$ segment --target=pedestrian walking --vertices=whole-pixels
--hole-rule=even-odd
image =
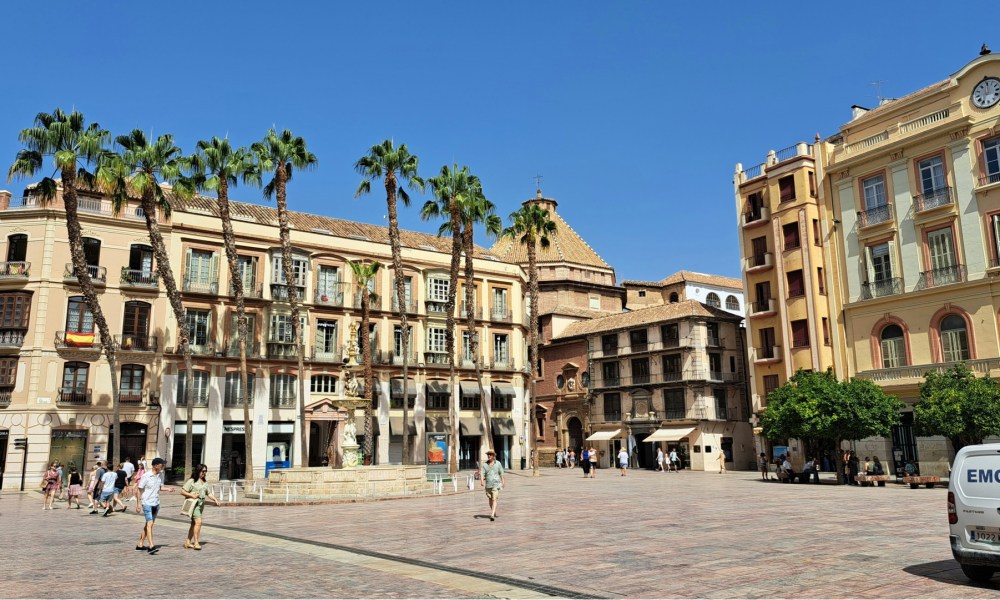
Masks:
[[[161,491],[172,492],[172,487],[164,486],[162,472],[164,468],[165,462],[162,458],[157,457],[152,460],[152,470],[145,473],[139,484],[140,494],[136,496],[136,511],[145,514],[145,523],[136,548],[137,551],[147,551],[149,555],[154,555],[159,551],[159,547],[153,544],[153,526],[160,507],[159,495]],[[148,540],[148,549],[145,544]]]
[[[766,481],[770,479],[769,474],[769,462],[764,452],[761,452],[758,458],[758,467],[761,473],[762,479]]]
[[[69,476],[69,484],[67,496],[67,507],[71,509],[74,499],[76,502],[76,509],[80,509],[81,505],[79,497],[83,492],[83,479],[75,466],[71,466]]]
[[[673,472],[678,472],[678,469],[680,460],[678,455],[675,449],[671,449],[669,454],[670,468]]]
[[[556,453],[555,458],[557,468],[562,468],[563,466],[564,456],[563,452],[560,448]]]
[[[596,478],[596,472],[598,464],[598,455],[596,450],[592,445],[588,452],[588,459],[590,463],[590,478]]]
[[[664,462],[665,458],[662,447],[657,446],[657,454],[656,458],[657,466],[657,471],[661,472],[665,472],[664,469]]]
[[[117,472],[108,467],[101,479],[100,507],[106,509],[103,515],[106,518],[113,510],[114,505],[115,485],[117,478]]]
[[[487,450],[487,461],[481,465],[480,480],[485,489],[488,500],[491,513],[490,516],[490,522],[495,521],[497,514],[497,506],[500,492],[505,484],[504,471],[502,464],[495,460],[495,452],[492,450]]]
[[[138,483],[146,472],[145,467],[145,461],[140,460],[137,467],[134,475],[132,479],[131,491],[130,496],[135,496],[138,492]]]
[[[589,455],[589,451],[586,449],[582,449],[580,457],[580,464],[583,474],[583,478],[589,478],[590,468]]]
[[[52,505],[59,488],[58,474],[57,467],[57,463],[53,462],[43,475],[42,483],[43,501],[43,510],[53,510]]]
[[[221,505],[220,501],[212,494],[206,480],[208,468],[205,464],[200,464],[196,470],[194,475],[186,481],[180,493],[186,498],[197,500],[191,514],[191,523],[184,545],[186,549],[202,550],[199,542],[202,525],[202,516],[205,499],[211,500],[217,507]]]
[[[119,463],[117,470],[114,471],[115,477],[113,485],[114,485],[112,500],[104,515],[107,516],[117,508],[120,507],[122,512],[126,511],[127,507],[120,497],[127,484],[127,474],[123,467],[123,463]]]
[[[576,454],[575,450],[571,449],[570,448],[569,455],[569,465],[570,469],[575,468],[577,460]]]
[[[99,461],[94,465],[93,465],[87,477],[86,486],[87,484],[88,509],[94,509],[94,491],[99,478],[96,475],[100,462]]]
[[[623,446],[618,453],[618,460],[621,473],[620,473],[623,478],[627,475],[627,471],[629,464],[629,455],[626,449]]]
[[[93,496],[93,506],[91,512],[88,514],[97,514],[101,505],[100,498],[103,492],[103,478],[107,471],[102,461],[97,461],[97,469],[95,473],[95,486]]]
[[[719,464],[719,473],[722,474],[726,473],[726,462],[727,458],[724,450],[720,448],[718,456]]]

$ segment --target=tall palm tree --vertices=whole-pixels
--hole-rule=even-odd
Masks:
[[[362,349],[364,371],[365,417],[365,436],[363,452],[365,456],[369,458],[370,464],[373,463],[373,439],[372,406],[374,384],[373,379],[371,337],[369,333],[370,325],[370,306],[372,301],[377,301],[377,295],[371,291],[370,286],[382,265],[377,261],[366,263],[350,261],[347,262],[352,272],[356,291],[361,300],[362,318],[361,327],[358,333]]]
[[[73,271],[79,283],[87,306],[94,318],[111,373],[113,422],[113,463],[118,465],[120,453],[120,412],[116,348],[89,272],[83,248],[82,232],[78,214],[78,185],[93,188],[95,176],[86,170],[86,166],[96,162],[111,135],[94,122],[87,126],[83,115],[75,110],[68,114],[58,107],[52,113],[37,113],[33,127],[20,131],[19,139],[26,147],[17,153],[15,161],[8,171],[8,183],[15,177],[32,177],[43,168],[45,157],[52,157],[61,182]],[[46,177],[37,183],[34,191],[43,205],[48,204],[56,197],[59,184],[54,177]]]
[[[243,409],[245,437],[245,468],[248,479],[254,479],[252,440],[253,436],[250,406],[253,396],[247,366],[247,323],[243,274],[240,269],[230,210],[228,191],[231,186],[235,187],[241,179],[246,183],[260,185],[260,175],[252,155],[246,148],[233,149],[228,139],[215,137],[210,140],[202,140],[197,143],[198,151],[188,159],[192,181],[200,190],[216,192],[233,296],[236,302],[238,347],[240,363],[239,378]]]
[[[408,207],[411,199],[400,183],[405,183],[413,190],[424,190],[424,181],[417,173],[419,157],[410,154],[406,145],[402,144],[397,148],[392,140],[385,140],[380,144],[372,146],[368,153],[356,162],[355,169],[363,178],[354,197],[370,193],[372,180],[382,179],[385,186],[389,225],[389,233],[396,298],[401,330],[403,400],[403,464],[409,464],[411,457],[410,436],[408,426],[409,406],[408,391],[409,335],[405,289],[405,279],[403,274],[397,208],[397,197]]]
[[[110,192],[116,211],[124,206],[130,197],[139,197],[159,274],[165,288],[168,301],[178,325],[178,344],[183,356],[186,374],[185,389],[185,402],[187,417],[187,433],[185,437],[185,479],[192,475],[193,449],[193,414],[194,376],[190,342],[190,333],[184,307],[159,226],[158,215],[170,218],[171,204],[162,184],[173,184],[173,194],[179,198],[188,198],[192,192],[181,172],[183,162],[181,149],[175,145],[173,136],[169,134],[160,136],[151,143],[142,130],[136,129],[127,135],[121,135],[114,138],[119,151],[103,154],[97,176],[100,186]]]
[[[504,230],[502,235],[518,241],[526,248],[529,266],[530,319],[529,330],[531,353],[528,370],[531,388],[529,429],[531,442],[530,447],[534,453],[533,468],[533,476],[540,476],[539,463],[536,447],[538,437],[536,413],[536,395],[535,391],[536,367],[538,359],[538,302],[539,294],[537,260],[537,247],[546,248],[550,245],[549,236],[556,232],[556,225],[549,217],[548,211],[535,203],[527,203],[510,215],[510,225]]]
[[[458,200],[474,186],[478,184],[478,178],[470,173],[468,167],[464,165],[460,170],[457,165],[443,165],[438,176],[426,180],[431,188],[433,198],[425,203],[421,210],[421,217],[424,221],[439,217],[445,220],[448,228],[439,231],[439,236],[446,231],[451,232],[452,242],[448,296],[446,306],[447,321],[446,326],[446,349],[448,354],[450,399],[449,412],[450,433],[449,438],[449,472],[454,473],[458,472],[458,424],[456,420],[455,369],[455,318],[456,298],[462,245],[461,234],[461,210]]]
[[[273,177],[264,187],[264,197],[276,199],[279,225],[279,233],[282,250],[282,269],[290,303],[293,334],[297,350],[298,390],[299,455],[303,466],[308,465],[305,419],[305,389],[304,348],[300,316],[300,302],[293,267],[287,204],[287,184],[292,178],[294,170],[315,168],[318,162],[316,156],[307,149],[305,140],[286,129],[279,134],[273,127],[266,134],[263,140],[252,144],[252,149],[262,173],[274,171]]]

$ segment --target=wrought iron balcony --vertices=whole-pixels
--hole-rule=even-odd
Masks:
[[[212,281],[196,279],[191,279],[185,278],[183,282],[183,291],[202,294],[214,295],[218,295],[218,281]]]
[[[263,299],[263,287],[252,279],[243,281],[243,290],[244,298],[249,299]],[[235,297],[235,289],[231,282],[229,288],[229,297]]]
[[[145,270],[133,269],[122,267],[120,275],[120,287],[129,288],[157,289],[159,282],[159,274],[151,270]]]
[[[107,272],[105,267],[93,265],[88,265],[86,268],[91,280],[94,285],[106,285]],[[66,263],[63,276],[64,282],[71,283],[79,283],[72,263]]]
[[[507,306],[493,306],[490,315],[490,320],[494,322],[507,323],[513,323],[512,311]]]
[[[515,370],[513,359],[510,357],[493,357],[490,364],[492,370],[506,370],[510,371]]]
[[[56,349],[65,349],[84,350],[101,351],[101,346],[97,332],[72,332],[58,331],[56,336],[55,345]]]
[[[335,285],[316,289],[314,295],[314,303],[320,305],[327,306],[340,307],[344,307],[344,292],[341,285]]]
[[[892,204],[884,204],[859,212],[859,226],[863,228],[868,227],[887,222],[892,220],[893,216]]]
[[[296,396],[295,392],[288,392],[290,393],[278,394],[272,394],[269,400],[269,404],[271,408],[283,408],[294,407],[296,404]]]
[[[966,269],[965,265],[957,264],[949,266],[922,272],[917,284],[917,290],[952,284],[966,281]]]
[[[23,328],[0,328],[0,350],[12,350],[21,349],[27,330]]]
[[[0,280],[28,280],[30,268],[31,263],[23,261],[10,261],[6,262],[0,262]]]
[[[286,302],[290,301],[290,286],[285,284],[271,283],[270,286],[271,300],[278,301]],[[305,287],[296,285],[298,302],[301,303],[305,300]]]
[[[119,402],[123,404],[132,405],[142,405],[146,403],[147,396],[147,392],[142,390],[128,389],[121,389],[119,392]]]
[[[208,390],[199,390],[195,389],[193,394],[192,405],[196,407],[201,406],[208,406]],[[187,407],[187,401],[185,390],[179,388],[177,391],[177,397],[176,404],[180,407]]]
[[[439,299],[427,299],[425,302],[425,307],[426,311],[429,316],[447,316],[447,302]]]
[[[246,351],[246,355],[248,359],[255,358],[262,358],[259,342],[248,340]],[[232,339],[226,349],[225,354],[227,357],[238,358],[240,354],[240,348],[235,339]]]
[[[4,407],[9,406],[12,400],[14,385],[2,385],[0,388],[0,407]]]
[[[269,341],[267,344],[267,358],[272,359],[294,359],[298,357],[298,347],[293,343],[286,343]]]
[[[904,293],[904,286],[902,278],[895,277],[871,282],[863,282],[862,287],[861,298],[865,300]]]
[[[390,356],[391,364],[396,365],[402,365],[404,356],[401,352],[399,353],[393,351]],[[407,354],[409,355],[407,363],[410,366],[416,365],[417,361],[417,352],[411,351]]]
[[[156,352],[158,347],[158,340],[156,336],[124,334],[114,336],[115,341],[118,349],[123,352]]]
[[[424,362],[428,365],[451,365],[450,358],[446,352],[440,351],[429,350],[424,352]]]
[[[725,339],[718,336],[708,335],[707,338],[707,346],[712,347],[723,347],[725,343]]]
[[[979,187],[981,187],[997,183],[1000,183],[1000,172],[997,172],[984,175],[979,178]]]
[[[945,187],[922,194],[913,197],[914,208],[914,212],[919,213],[943,206],[953,204],[954,198],[951,187]]]
[[[342,345],[338,347],[336,344],[327,345],[319,344],[313,346],[312,359],[316,361],[341,364],[346,356],[346,350]]]
[[[60,388],[58,394],[57,402],[61,404],[76,405],[89,405],[91,402],[91,394],[90,390],[82,390],[74,388]]]
[[[404,311],[408,314],[418,314],[418,309],[417,302],[411,298],[411,299],[404,301]],[[398,298],[394,292],[391,294],[391,311],[399,313],[399,307]]]
[[[105,201],[99,198],[79,197],[77,208],[79,212],[98,214],[104,214],[109,215],[113,213],[110,201]]]
[[[480,307],[477,307],[474,302],[470,312],[467,308],[466,302],[462,302],[460,306],[459,313],[459,318],[466,319],[471,315],[475,319],[481,319],[483,312]]]

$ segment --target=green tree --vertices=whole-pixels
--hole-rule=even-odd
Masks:
[[[160,215],[169,220],[172,205],[162,184],[173,184],[172,193],[181,198],[189,197],[192,192],[181,172],[182,162],[181,150],[174,143],[172,134],[160,135],[152,144],[141,130],[135,129],[129,134],[116,137],[115,141],[119,151],[103,154],[97,175],[101,188],[110,192],[116,211],[125,205],[130,198],[139,197],[159,274],[178,327],[178,346],[182,353],[186,372],[185,399],[187,422],[185,441],[185,479],[192,476],[193,444],[193,405],[194,377],[190,343],[190,333],[182,300],[171,266],[159,224]]]
[[[262,141],[253,144],[252,149],[261,171],[274,173],[273,178],[264,187],[264,196],[269,199],[274,197],[277,205],[280,241],[282,250],[282,270],[291,309],[292,328],[296,347],[298,374],[298,404],[299,454],[302,465],[308,465],[308,450],[306,442],[305,413],[305,384],[304,349],[300,316],[300,298],[293,267],[287,204],[287,186],[295,170],[316,168],[317,157],[307,149],[305,140],[286,129],[279,134],[275,129],[270,129]]]
[[[214,137],[210,140],[202,140],[197,143],[198,151],[188,159],[193,184],[199,189],[216,193],[227,260],[230,274],[231,292],[236,302],[238,349],[240,362],[239,377],[239,388],[242,398],[245,434],[245,466],[247,479],[254,479],[252,440],[253,436],[250,408],[253,395],[248,375],[247,360],[247,321],[245,303],[244,275],[240,269],[230,210],[228,190],[241,180],[245,183],[260,185],[260,175],[252,155],[246,148],[233,149],[228,139]],[[250,280],[249,285],[256,285],[256,281]]]
[[[466,194],[474,186],[478,185],[478,178],[471,174],[466,165],[459,169],[457,165],[444,165],[437,176],[426,180],[431,188],[433,198],[425,203],[421,210],[421,219],[426,220],[441,218],[446,221],[438,235],[446,231],[451,233],[452,247],[450,263],[448,295],[446,305],[446,348],[449,365],[449,387],[451,391],[449,407],[449,473],[458,472],[458,448],[459,440],[455,388],[455,326],[456,300],[462,245],[461,233],[462,229],[461,210],[459,199]]]
[[[365,425],[364,455],[373,463],[373,440],[372,405],[374,384],[373,379],[372,354],[370,328],[370,310],[371,302],[376,301],[378,297],[370,288],[371,284],[381,267],[381,263],[374,261],[366,263],[347,260],[347,262],[352,272],[356,291],[360,298],[361,302],[362,315],[361,326],[358,332],[362,350],[364,371]],[[404,404],[405,400],[405,386],[404,388]]]
[[[899,412],[906,406],[898,398],[886,393],[877,385],[869,380],[857,379],[846,382],[838,381],[832,370],[821,372],[799,370],[791,379],[768,395],[768,404],[762,416],[762,427],[764,435],[769,438],[794,438],[830,441],[839,449],[843,441],[857,440],[873,436],[889,436],[892,426],[899,423]],[[836,457],[838,474],[844,469],[839,451]]]
[[[956,452],[964,446],[983,443],[983,438],[1000,435],[1000,388],[990,376],[977,377],[963,362],[943,372],[927,372],[920,388],[919,400],[914,407],[914,424],[917,435],[941,435],[948,438]]]
[[[95,175],[86,170],[87,166],[95,163],[102,153],[110,135],[96,123],[86,124],[85,117],[77,110],[68,114],[57,107],[52,113],[40,113],[35,117],[34,126],[19,132],[19,139],[25,148],[19,151],[8,173],[8,183],[15,177],[32,177],[43,168],[45,157],[51,157],[61,180],[62,193],[73,272],[79,282],[83,296],[96,324],[111,373],[112,391],[113,456],[107,457],[117,466],[120,454],[120,420],[119,375],[117,367],[116,346],[97,296],[84,253],[82,232],[78,211],[78,186],[93,188]],[[60,183],[53,177],[43,177],[33,190],[42,205],[49,205],[56,197]]]
[[[528,270],[529,280],[530,312],[528,325],[531,353],[529,358],[530,396],[530,449],[534,452],[533,469],[533,476],[540,476],[540,467],[536,447],[539,436],[536,414],[536,368],[538,362],[539,326],[538,314],[539,290],[537,260],[538,247],[547,248],[550,244],[549,236],[556,234],[556,225],[549,217],[548,211],[535,203],[525,203],[519,210],[512,213],[509,218],[510,224],[503,232],[503,236],[516,240],[526,248],[529,266]]]
[[[410,154],[405,144],[395,147],[393,140],[385,140],[380,144],[372,146],[367,154],[356,162],[355,169],[363,178],[356,192],[355,197],[370,193],[372,181],[382,179],[385,188],[389,225],[389,234],[396,299],[401,331],[402,371],[404,401],[403,406],[403,424],[408,423],[409,409],[408,389],[409,333],[405,287],[405,278],[403,273],[397,207],[397,197],[408,207],[411,199],[401,184],[404,183],[413,190],[424,190],[424,181],[417,173],[419,158],[415,155]],[[403,464],[409,464],[412,458],[411,441],[408,426],[404,425],[403,454]]]

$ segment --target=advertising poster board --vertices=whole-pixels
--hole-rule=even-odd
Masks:
[[[446,472],[448,469],[448,433],[427,433],[427,472]]]

